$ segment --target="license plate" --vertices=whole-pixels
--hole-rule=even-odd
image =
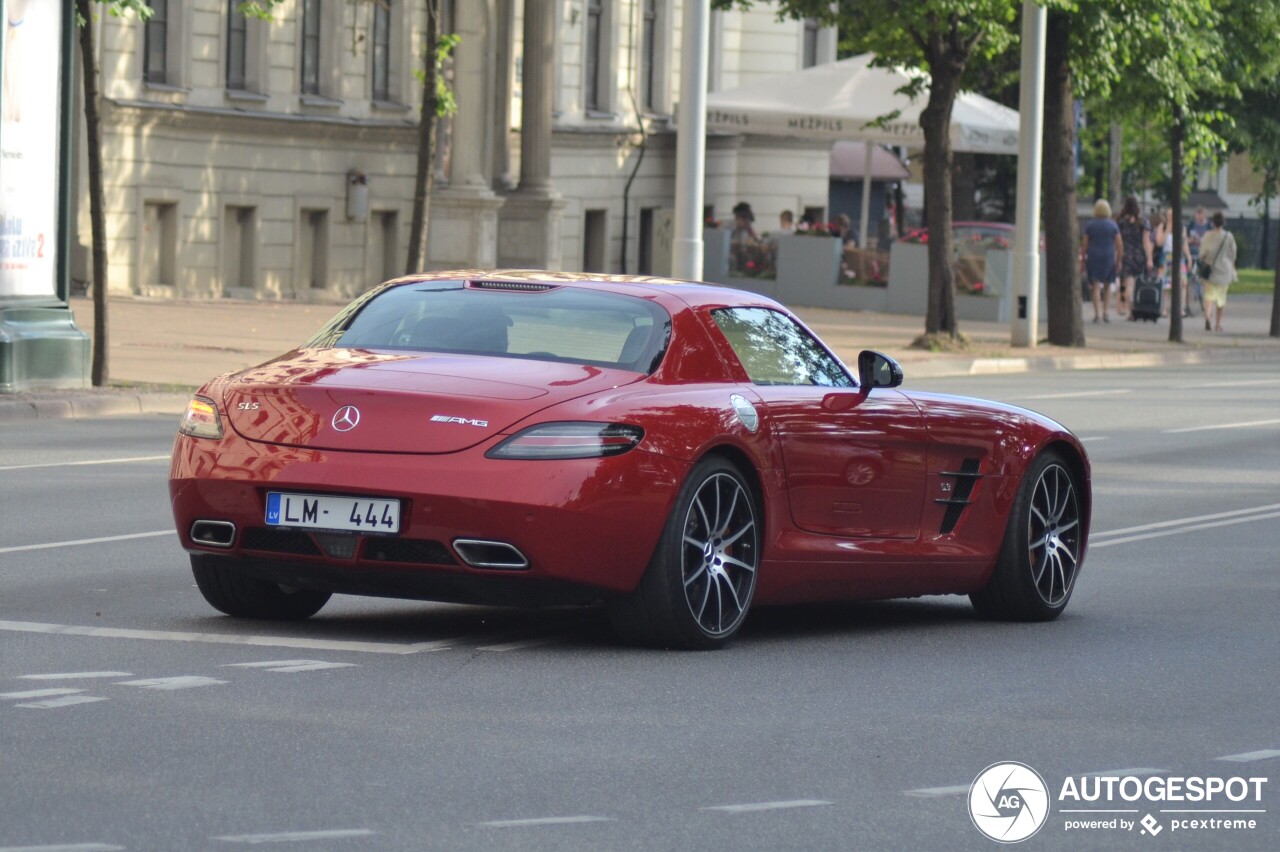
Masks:
[[[266,525],[313,528],[317,529],[394,534],[399,532],[400,514],[400,501],[395,499],[271,492],[267,496]]]

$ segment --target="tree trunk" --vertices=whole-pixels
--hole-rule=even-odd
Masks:
[[[1183,327],[1182,293],[1184,284],[1181,269],[1184,247],[1184,229],[1182,225],[1183,159],[1184,122],[1182,108],[1176,103],[1173,107],[1173,121],[1171,131],[1171,164],[1172,254],[1166,261],[1169,265],[1171,280],[1171,303],[1169,307],[1170,326],[1169,341],[1179,343],[1184,342]]]
[[[90,0],[76,0],[75,7],[78,17],[84,22],[80,27],[79,38],[84,96],[84,110],[87,140],[89,199],[90,203],[92,280],[94,311],[91,376],[92,386],[99,387],[106,386],[109,380],[108,355],[107,312],[108,269],[107,264],[107,236],[105,224],[101,120],[99,108],[98,74]]]
[[[434,183],[434,154],[436,143],[438,100],[437,84],[438,74],[438,54],[441,29],[441,15],[440,0],[427,0],[426,36],[423,89],[420,120],[413,208],[406,268],[406,274],[412,274],[422,270],[426,262],[429,231],[429,205]]]
[[[925,138],[924,179],[927,200],[926,225],[928,229],[929,288],[925,335],[945,334],[953,339],[959,334],[955,309],[953,233],[952,229],[951,148],[949,134],[951,114],[963,65],[954,68],[945,61],[931,61],[931,82],[928,103],[920,119]]]
[[[1123,138],[1121,125],[1117,122],[1112,122],[1110,126],[1109,153],[1109,192],[1110,204],[1117,213],[1122,208],[1122,150]]]
[[[1067,13],[1053,12],[1048,15],[1046,36],[1043,183],[1043,215],[1045,238],[1047,313],[1049,343],[1062,346],[1085,346],[1084,328],[1081,318],[1081,292],[1079,284],[1079,264],[1080,238],[1076,196],[1074,151],[1075,129],[1073,86],[1069,61],[1070,17]]]

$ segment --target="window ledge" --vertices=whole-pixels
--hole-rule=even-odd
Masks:
[[[585,118],[593,120],[616,120],[620,117],[616,112],[597,110],[584,110]]]
[[[408,113],[412,108],[407,105],[395,102],[376,100],[372,100],[372,108],[375,110],[385,112]]]
[[[330,109],[338,109],[344,104],[343,100],[331,98],[316,94],[302,93],[299,98],[301,105],[305,107],[312,107]]]
[[[143,85],[145,90],[157,93],[170,94],[189,94],[190,90],[189,88],[173,84],[144,80]]]
[[[236,101],[258,103],[266,103],[269,99],[268,95],[244,89],[227,89],[223,91],[227,100]]]

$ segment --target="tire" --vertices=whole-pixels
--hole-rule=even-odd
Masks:
[[[706,651],[724,646],[739,629],[746,618],[755,587],[760,558],[760,516],[753,490],[737,467],[720,456],[709,456],[695,465],[682,487],[645,574],[634,594],[608,601],[608,613],[616,631],[628,641],[651,646]]]
[[[979,615],[993,619],[1013,621],[1047,621],[1058,617],[1067,605],[1080,569],[1084,541],[1082,525],[1081,486],[1071,467],[1058,453],[1050,451],[1037,456],[1025,473],[1011,512],[1001,548],[992,577],[984,589],[969,596]]]
[[[207,602],[216,609],[232,617],[267,620],[290,621],[304,620],[319,611],[331,597],[331,593],[305,589],[287,590],[279,585],[250,576],[237,568],[235,559],[213,557],[192,554],[191,560],[192,569],[198,588]]]

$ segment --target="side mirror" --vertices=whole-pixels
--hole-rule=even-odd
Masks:
[[[881,353],[870,350],[862,350],[857,359],[859,383],[864,394],[874,388],[893,388],[902,384],[904,376],[901,366],[893,359]]]

